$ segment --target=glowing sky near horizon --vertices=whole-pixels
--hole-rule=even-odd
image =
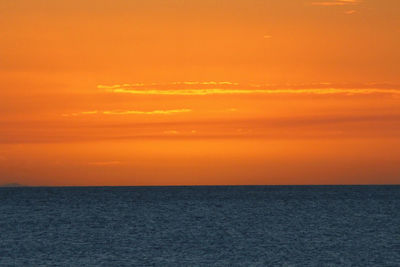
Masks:
[[[0,183],[15,182],[30,185],[184,185],[219,184],[400,184],[400,5],[398,0],[195,0],[191,1],[175,0],[79,0],[2,0],[0,6]]]

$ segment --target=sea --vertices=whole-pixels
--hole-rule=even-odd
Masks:
[[[400,186],[186,186],[182,187],[38,187],[0,188],[0,266],[400,266]]]

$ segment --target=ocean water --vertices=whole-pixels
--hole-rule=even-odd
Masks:
[[[229,266],[400,266],[400,186],[250,186],[224,187],[87,187],[65,188],[0,188],[0,266]]]

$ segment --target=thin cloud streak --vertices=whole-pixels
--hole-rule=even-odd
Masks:
[[[240,95],[249,94],[315,94],[322,95],[343,94],[348,95],[371,94],[391,94],[396,95],[400,94],[400,86],[395,84],[379,84],[375,83],[355,84],[334,84],[327,82],[321,83],[299,84],[285,84],[281,85],[275,84],[241,84],[234,82],[174,82],[170,83],[139,83],[127,84],[105,85],[98,85],[97,88],[109,93],[122,94],[147,95],[180,95],[184,96],[219,95],[225,95],[236,94]]]
[[[119,165],[123,164],[119,161],[105,161],[103,162],[91,162],[87,163],[88,165],[97,166],[108,166]]]
[[[190,109],[176,109],[174,110],[164,110],[144,111],[129,110],[125,111],[104,111],[103,114],[108,115],[128,115],[132,114],[143,115],[168,115],[176,113],[185,113],[193,111]]]
[[[179,131],[175,130],[169,130],[162,132],[165,134],[170,134],[175,135],[181,133]]]
[[[81,112],[81,114],[96,114],[99,112],[96,110],[94,111],[89,111]]]
[[[305,94],[328,95],[339,94],[354,95],[383,94],[400,94],[400,90],[394,89],[381,89],[377,88],[361,89],[341,89],[333,88],[311,89],[240,89],[233,89],[213,88],[211,89],[188,89],[170,90],[152,89],[148,90],[122,89],[114,89],[110,92],[117,94],[151,95],[162,95],[193,96],[216,95],[232,95],[236,94],[238,95],[261,94]]]
[[[220,82],[214,81],[207,81],[203,82],[195,81],[186,81],[182,82],[174,81],[176,82],[164,83],[135,83],[127,84],[129,83],[112,85],[111,86],[105,85],[98,85],[97,88],[102,89],[114,89],[128,87],[132,87],[130,88],[137,87],[143,87],[158,86],[179,85],[214,85],[212,86],[219,85],[231,85],[236,86],[234,85],[239,85],[239,83],[226,81],[218,81]]]
[[[348,15],[351,15],[357,13],[357,11],[355,10],[350,10],[343,12]]]
[[[369,114],[347,115],[328,115],[287,117],[255,118],[236,118],[207,120],[186,118],[186,121],[164,121],[156,122],[152,121],[138,122],[119,122],[99,121],[82,124],[76,124],[64,125],[61,129],[58,124],[49,124],[45,127],[33,128],[22,125],[11,128],[7,131],[0,132],[0,144],[31,143],[48,143],[83,142],[106,140],[130,140],[156,138],[162,139],[177,138],[189,139],[216,138],[265,138],[269,139],[336,138],[398,138],[400,131],[400,113],[376,114]]]
[[[311,5],[318,6],[341,6],[354,5],[358,5],[362,3],[362,1],[360,0],[334,0],[332,1],[322,1],[312,2]]]
[[[169,115],[179,113],[183,113],[192,112],[192,110],[190,109],[175,109],[171,110],[158,110],[148,111],[128,110],[123,110],[103,111],[102,112],[96,111],[86,111],[77,113],[63,114],[62,115],[62,116],[67,117],[71,116],[90,115],[100,114],[105,115]]]

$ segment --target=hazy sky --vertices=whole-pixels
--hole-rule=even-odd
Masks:
[[[400,2],[396,0],[160,0],[57,0],[1,0],[0,9],[0,183],[17,182],[32,185],[155,185],[178,184],[361,184],[400,183]]]

